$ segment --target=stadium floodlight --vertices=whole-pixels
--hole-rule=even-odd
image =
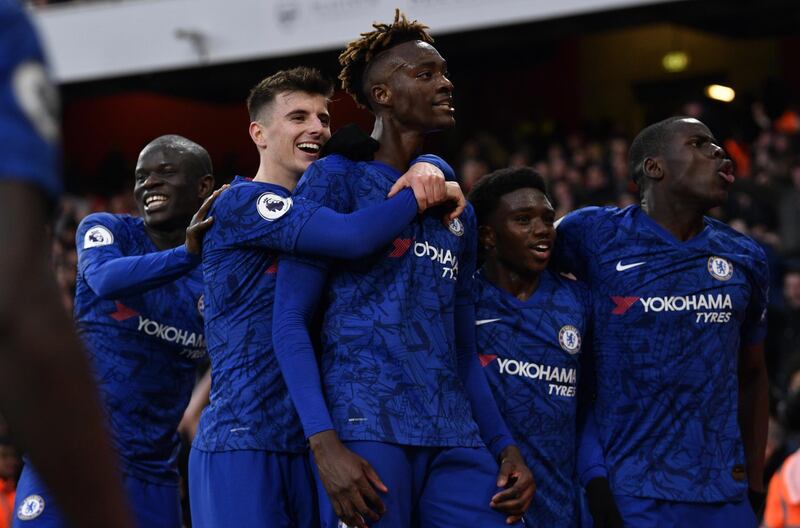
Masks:
[[[734,100],[735,96],[735,90],[732,88],[727,86],[716,84],[710,84],[705,89],[705,93],[707,97],[719,101],[728,103]]]
[[[688,67],[689,61],[689,54],[683,51],[672,51],[665,54],[662,59],[662,65],[667,72],[676,73],[683,71]]]

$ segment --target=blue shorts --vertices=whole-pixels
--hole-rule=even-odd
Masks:
[[[181,528],[180,492],[177,485],[156,484],[125,475],[124,484],[127,498],[134,513],[138,528]],[[16,491],[15,511],[11,528],[65,528],[69,526],[52,497],[31,465],[25,464]],[[86,496],[86,503],[90,503],[93,498]]]
[[[616,503],[624,521],[625,527],[646,528],[757,528],[758,522],[746,497],[738,502],[706,503],[696,503],[676,502],[656,499],[625,496],[615,496]]]
[[[189,456],[189,489],[191,513],[194,528],[317,528],[319,523],[316,492],[307,455],[282,453],[254,450],[243,450],[223,452],[208,452],[192,449]]]
[[[370,441],[346,441],[344,445],[370,463],[389,490],[387,494],[378,493],[387,509],[379,521],[370,526],[384,528],[408,528],[413,527],[436,528],[470,527],[491,528],[509,527],[505,522],[505,515],[492,509],[489,505],[491,497],[500,490],[496,486],[498,465],[486,448],[448,448],[405,446]],[[314,465],[319,497],[321,524],[322,528],[341,528],[339,521],[319,479]]]

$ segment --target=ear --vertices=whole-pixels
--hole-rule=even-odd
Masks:
[[[491,226],[487,225],[482,225],[478,227],[478,238],[480,246],[486,251],[490,252],[495,249],[496,243],[496,236],[495,232]]]
[[[390,87],[384,83],[378,83],[373,85],[370,89],[370,95],[375,104],[381,106],[391,106],[391,99],[392,95]]]
[[[198,196],[201,200],[205,200],[213,191],[215,183],[215,177],[211,174],[206,174],[198,178]]]
[[[643,168],[642,172],[646,178],[658,181],[664,178],[664,173],[663,160],[659,158],[645,158],[642,167]]]
[[[257,121],[252,121],[249,126],[249,134],[252,140],[256,145],[260,149],[267,149],[267,141],[266,132],[263,125]]]

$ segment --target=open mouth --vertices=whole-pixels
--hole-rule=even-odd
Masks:
[[[725,181],[729,184],[733,184],[735,180],[735,177],[732,164],[728,159],[722,163],[718,171],[718,175]]]
[[[550,256],[552,248],[552,243],[549,241],[539,241],[534,244],[528,245],[528,249],[530,250],[540,258],[547,258]]]
[[[314,155],[319,154],[321,147],[319,144],[310,142],[305,142],[301,143],[298,143],[296,146],[298,149],[306,153]]]
[[[438,108],[443,109],[449,112],[454,112],[455,110],[452,103],[452,100],[448,98],[448,99],[437,102],[432,105],[436,108]]]
[[[155,211],[161,209],[166,206],[169,199],[167,195],[156,193],[148,195],[144,199],[145,211],[150,212]]]

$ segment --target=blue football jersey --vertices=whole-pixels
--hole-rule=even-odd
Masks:
[[[493,284],[481,273],[476,274],[476,336],[478,353],[499,409],[536,480],[537,490],[526,518],[527,525],[546,528],[579,526],[578,487],[575,470],[577,391],[581,357],[589,323],[589,299],[587,286],[546,269],[540,276],[539,285],[533,296],[523,302]]]
[[[476,235],[474,211],[469,207],[461,217],[444,226],[440,215],[429,213],[419,216],[385,249],[358,261],[329,263],[330,275],[322,330],[320,363],[323,385],[332,420],[342,440],[364,440],[423,446],[480,446],[481,442],[466,392],[458,375],[455,339],[454,310],[457,295],[468,295],[475,263]],[[329,156],[310,165],[294,193],[341,212],[350,212],[384,200],[390,188],[400,175],[399,171],[379,162],[348,162],[337,156]]]
[[[272,314],[279,253],[293,251],[302,228],[319,206],[302,199],[293,199],[287,189],[273,184],[251,181],[237,176],[230,188],[218,197],[209,214],[214,217],[214,224],[205,236],[203,251],[203,271],[205,283],[205,302],[206,332],[212,377],[210,404],[203,412],[193,447],[205,451],[222,451],[252,449],[286,452],[305,452],[305,440],[301,425],[275,358],[272,343]]]
[[[79,226],[76,238],[79,259],[75,305],[75,317],[79,333],[87,347],[125,473],[147,481],[159,483],[177,483],[176,457],[178,448],[177,426],[189,401],[194,384],[197,360],[205,355],[205,340],[203,334],[203,287],[201,271],[196,268],[173,282],[138,293],[124,295],[117,299],[102,299],[92,290],[85,275],[87,268],[93,264],[125,256],[138,256],[158,251],[146,233],[141,218],[97,212],[86,217]]]
[[[58,172],[59,152],[57,145],[59,136],[58,107],[58,96],[46,70],[43,53],[32,26],[17,2],[0,1],[0,180],[11,179],[30,183],[40,188],[51,198],[55,198],[61,190],[61,183]]]
[[[617,494],[689,502],[738,501],[746,491],[745,460],[737,417],[739,345],[757,343],[764,339],[767,292],[767,267],[763,251],[751,240],[716,220],[706,218],[704,231],[684,243],[677,240],[635,205],[621,210],[614,208],[586,208],[566,216],[558,227],[558,243],[555,249],[558,262],[586,281],[591,289],[593,308],[593,345],[596,391],[595,416],[613,491]]]

